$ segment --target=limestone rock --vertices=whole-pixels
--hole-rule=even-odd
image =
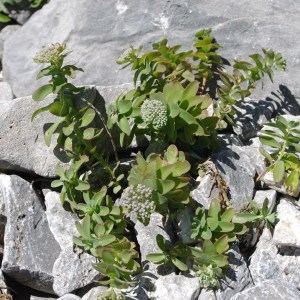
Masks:
[[[19,97],[29,95],[37,86],[35,78],[38,67],[31,61],[34,54],[44,46],[56,42],[67,42],[68,48],[74,51],[70,60],[78,62],[78,66],[83,68],[85,72],[79,75],[77,81],[87,85],[91,84],[100,85],[114,85],[133,81],[129,70],[121,70],[115,62],[120,55],[131,45],[137,46],[143,44],[147,50],[152,42],[165,37],[169,38],[171,44],[183,44],[185,48],[190,47],[195,32],[200,28],[212,28],[217,40],[223,47],[220,52],[223,57],[246,60],[249,54],[260,52],[262,47],[272,48],[281,53],[287,60],[288,72],[276,74],[274,84],[266,80],[264,84],[264,91],[258,93],[257,98],[265,98],[278,88],[278,82],[282,85],[274,98],[284,102],[288,101],[287,110],[297,115],[296,109],[297,100],[289,95],[293,94],[299,98],[300,89],[294,79],[299,77],[300,72],[298,55],[299,43],[297,39],[292,41],[290,37],[299,35],[300,22],[298,16],[299,9],[296,3],[291,0],[284,2],[278,0],[263,2],[257,0],[245,3],[238,0],[234,0],[229,3],[219,0],[199,2],[198,0],[169,2],[156,0],[151,2],[136,0],[129,1],[119,0],[114,0],[107,3],[95,2],[91,6],[87,0],[70,1],[51,0],[48,4],[34,14],[24,26],[12,37],[5,42],[3,60],[4,74],[5,80],[9,82],[13,88],[14,94]],[[285,89],[291,89],[289,94]]]
[[[262,234],[256,247],[256,249],[251,257],[251,260],[249,268],[255,285],[256,284],[265,280],[270,279],[282,279],[281,270],[280,265],[276,257],[278,250],[272,238],[272,234],[268,228],[265,228]]]
[[[200,293],[200,284],[198,278],[190,278],[180,275],[171,274],[166,276],[161,277],[155,282],[156,290],[151,296],[151,299],[160,300],[170,299],[175,300],[196,300]]]
[[[53,277],[52,273],[53,265],[60,251],[59,245],[53,237],[48,225],[47,219],[40,200],[31,187],[29,183],[15,175],[11,176],[0,174],[0,188],[5,205],[5,213],[7,218],[7,222],[5,230],[4,242],[5,246],[2,264],[2,271],[6,274],[25,285],[44,292],[53,293]]]
[[[7,101],[9,101],[13,99],[13,96],[11,88],[9,84],[5,82],[0,82],[0,103]]]
[[[274,230],[273,240],[279,248],[283,247],[285,249],[289,247],[294,248],[298,248],[300,251],[300,216],[299,207],[293,203],[287,198],[282,198],[277,208],[277,217],[279,221],[277,223]]]
[[[61,250],[53,266],[52,275],[53,273],[53,289],[56,294],[60,296],[77,289],[85,286],[93,282],[94,280],[99,279],[99,273],[91,265],[96,262],[95,258],[79,249],[73,246],[72,237],[78,235],[75,225],[76,219],[73,214],[64,210],[61,204],[59,194],[54,192],[47,193],[45,198],[46,204],[46,213],[49,224],[49,228],[57,242],[59,243]]]
[[[59,298],[57,299],[59,300],[81,300],[81,298],[73,294],[67,294],[63,296]]]
[[[97,299],[98,296],[106,290],[108,289],[107,287],[103,286],[98,286],[93,288],[87,293],[82,297],[82,300],[93,300]]]
[[[253,287],[239,293],[234,296],[231,300],[261,300],[265,299],[280,300],[284,300],[288,299],[291,300],[295,300],[300,299],[300,292],[295,288],[294,288],[288,283],[277,280],[267,280],[262,282],[261,282]]]
[[[238,211],[239,211],[248,204],[246,197],[251,197],[253,196],[255,168],[252,162],[246,152],[240,147],[233,145],[231,147],[224,149],[217,153],[212,156],[212,161],[214,162],[230,193],[230,201],[233,207]]]
[[[247,264],[239,250],[238,246],[234,246],[233,248],[229,250],[229,268],[225,278],[221,283],[221,287],[216,293],[216,298],[219,300],[231,300],[234,295],[253,285],[250,273],[248,269]]]

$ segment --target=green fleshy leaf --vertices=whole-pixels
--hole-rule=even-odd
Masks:
[[[282,181],[284,177],[285,173],[285,166],[284,161],[279,160],[275,162],[273,170],[273,177],[275,182],[277,182],[277,183]]]
[[[53,91],[53,86],[51,84],[47,84],[42,86],[33,92],[32,97],[34,101],[41,101]]]
[[[81,123],[80,127],[84,127],[88,125],[94,120],[96,113],[94,110],[95,109],[90,108],[86,110],[81,120]]]

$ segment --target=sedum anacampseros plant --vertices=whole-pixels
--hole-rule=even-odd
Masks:
[[[232,74],[225,72],[225,62],[217,52],[220,47],[208,29],[197,32],[193,50],[180,52],[180,46],[169,46],[166,39],[153,44],[153,50],[140,54],[142,49],[131,48],[117,61],[125,66],[130,65],[134,71],[134,89],[116,99],[115,104],[108,109],[109,119],[99,105],[96,90],[73,86],[68,80],[75,77],[75,73],[84,70],[65,62],[68,53],[64,44],[55,44],[43,49],[35,57],[33,61],[47,65],[38,73],[38,78],[49,77],[49,82],[32,93],[35,101],[47,100],[47,105],[36,110],[31,119],[46,111],[56,116],[56,120],[45,132],[45,141],[48,146],[54,144],[70,158],[71,164],[57,167],[58,179],[52,181],[52,188],[60,188],[62,205],[76,213],[82,221],[76,223],[78,234],[74,239],[74,243],[94,255],[98,261],[94,266],[103,276],[102,283],[113,287],[100,299],[118,299],[124,297],[113,288],[123,289],[135,284],[135,277],[141,270],[138,247],[134,242],[132,224],[139,221],[147,226],[153,213],[164,215],[164,220],[173,226],[176,237],[178,213],[188,207],[193,209],[191,239],[188,244],[178,239],[172,243],[158,234],[157,243],[161,253],[148,253],[147,260],[159,264],[172,264],[181,272],[189,270],[193,275],[198,277],[203,287],[217,286],[228,265],[227,249],[246,231],[251,218],[238,218],[230,204],[220,206],[220,199],[215,199],[208,210],[198,205],[190,195],[193,174],[191,166],[195,164],[195,158],[190,162],[191,154],[183,152],[186,144],[214,148],[218,131],[226,127],[227,123],[233,124],[234,105],[248,96],[258,80],[266,74],[272,79],[273,70],[284,69],[285,63],[281,55],[270,50],[263,50],[264,55],[255,54],[251,56],[253,63],[234,61]],[[118,153],[111,130],[115,125],[119,131],[119,141],[122,148],[140,135],[148,137],[150,146],[137,153],[135,162],[128,173],[122,174]],[[52,98],[45,98],[51,94]]]

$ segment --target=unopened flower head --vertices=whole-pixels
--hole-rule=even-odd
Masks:
[[[154,129],[159,130],[165,127],[167,123],[167,109],[166,107],[161,101],[157,100],[152,100],[146,99],[148,100],[145,100],[141,107],[141,115],[144,122],[149,125],[151,124],[152,125]]]
[[[131,48],[126,49],[120,56],[117,61],[118,64],[123,64],[131,61],[132,56],[135,54],[135,51],[133,47],[129,47]]]
[[[34,59],[33,57],[34,62],[39,63],[56,63],[61,53],[66,49],[66,45],[64,44],[56,43],[49,46],[45,47],[35,55]]]
[[[151,215],[155,210],[155,204],[152,198],[152,190],[149,188],[139,183],[136,187],[131,185],[124,190],[121,197],[120,202],[121,205],[127,208],[128,215],[132,214],[136,216],[142,223],[147,224],[149,221]]]

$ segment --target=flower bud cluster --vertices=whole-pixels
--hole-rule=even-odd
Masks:
[[[117,63],[119,64],[123,64],[129,62],[130,62],[132,54],[134,53],[134,49],[131,47],[127,49],[120,55],[121,56],[117,59]]]
[[[34,62],[39,63],[47,63],[56,62],[59,56],[66,48],[66,44],[55,43],[47,47],[45,47],[35,55],[34,59],[33,57]]]
[[[152,125],[154,129],[159,130],[166,126],[167,122],[167,109],[166,107],[161,101],[157,100],[152,100],[146,99],[148,100],[145,100],[141,107],[141,115],[143,120],[146,124],[150,124]]]
[[[144,224],[148,223],[151,215],[155,210],[155,204],[152,198],[152,190],[149,188],[139,183],[136,187],[131,185],[124,190],[121,197],[120,201],[120,205],[126,207],[128,211],[128,214],[133,214]]]
[[[217,269],[211,265],[205,266],[207,265],[203,265],[196,273],[196,275],[198,278],[200,282],[201,287],[205,288],[212,287],[218,287],[219,285],[219,281]]]

